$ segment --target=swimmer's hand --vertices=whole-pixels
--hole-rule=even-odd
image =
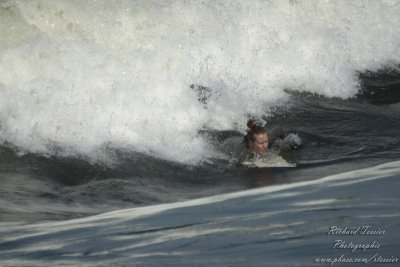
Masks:
[[[300,137],[297,134],[289,133],[284,139],[283,141],[285,145],[286,146],[291,149],[295,150],[299,149],[302,145],[302,141]]]

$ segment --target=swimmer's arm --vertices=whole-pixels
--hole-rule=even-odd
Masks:
[[[240,153],[238,158],[237,159],[236,164],[239,165],[243,163],[249,156],[251,154],[245,146]]]
[[[284,146],[290,149],[295,150],[299,149],[302,145],[301,139],[296,135],[291,134],[286,130],[280,127],[276,127],[274,128],[268,132],[268,147],[270,148],[273,144],[278,138],[284,139]]]
[[[270,148],[278,138],[280,138],[284,139],[287,135],[287,131],[282,128],[283,127],[275,127],[268,131],[268,148]]]

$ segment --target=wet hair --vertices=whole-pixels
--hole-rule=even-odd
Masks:
[[[261,122],[259,120],[253,119],[249,119],[251,120],[248,120],[247,124],[248,130],[247,128],[247,133],[244,137],[244,138],[243,142],[246,143],[247,146],[249,146],[249,141],[255,142],[255,135],[262,134],[266,134],[267,132],[267,130],[261,126]]]

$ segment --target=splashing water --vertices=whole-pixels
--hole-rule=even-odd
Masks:
[[[1,1],[0,7],[0,140],[28,152],[69,156],[82,155],[94,160],[107,160],[107,147],[140,152],[165,159],[188,163],[199,162],[210,154],[209,144],[197,133],[204,126],[220,129],[244,128],[247,115],[268,115],[274,106],[284,104],[288,97],[284,89],[306,91],[330,97],[353,97],[359,89],[358,73],[367,70],[377,70],[386,66],[397,67],[400,61],[400,3],[396,1],[290,1],[268,2],[263,1],[218,3],[211,1],[168,1],[164,3],[157,1],[37,1]],[[190,87],[193,83],[211,88],[210,96],[205,107]]]

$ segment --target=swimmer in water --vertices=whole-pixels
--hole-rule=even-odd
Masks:
[[[270,148],[269,141],[269,135],[266,129],[261,126],[258,121],[254,120],[249,120],[247,124],[248,129],[246,134],[243,139],[243,143],[247,146],[246,147],[251,153],[260,155],[264,155],[267,153],[269,146]]]
[[[280,127],[275,127],[268,131],[264,128],[258,120],[250,119],[247,123],[248,130],[246,135],[242,138],[237,136],[228,138],[223,141],[221,148],[222,152],[230,156],[232,163],[240,164],[245,161],[257,155],[262,156],[267,154],[268,150],[274,143],[278,138],[284,139],[288,134]],[[300,144],[289,144],[289,147],[293,149],[297,149]]]

